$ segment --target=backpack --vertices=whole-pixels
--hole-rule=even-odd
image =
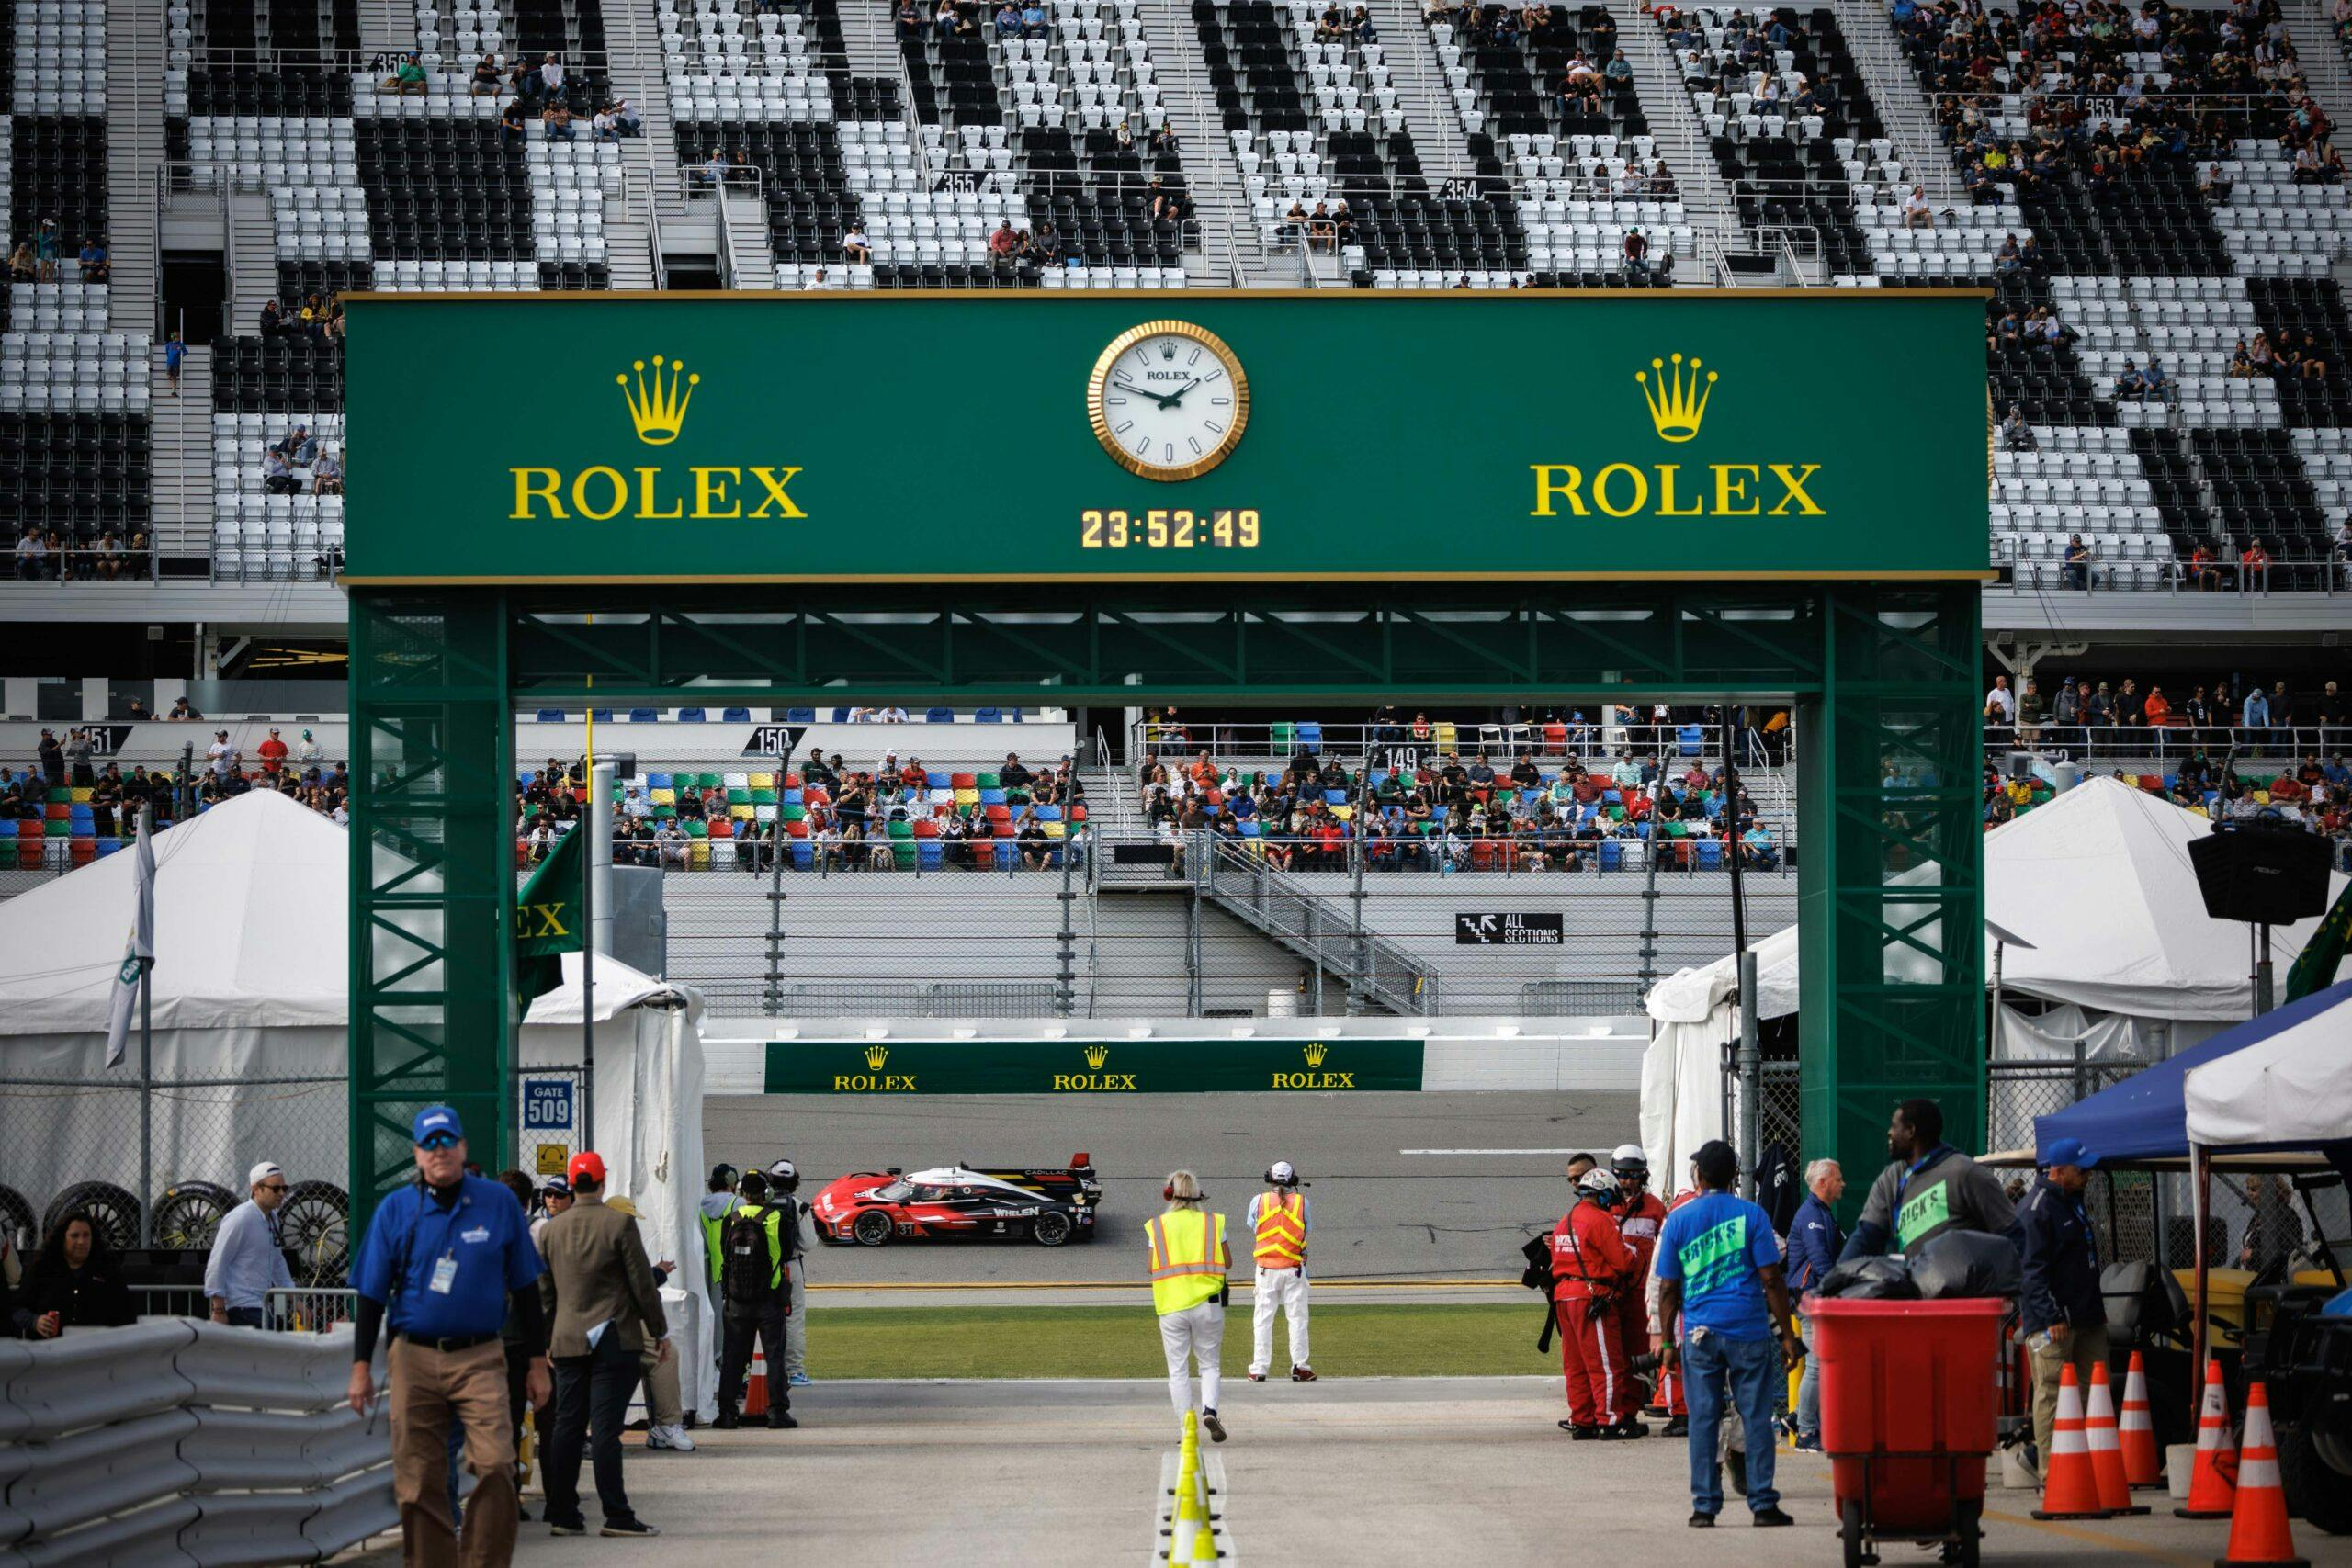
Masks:
[[[758,1311],[773,1300],[775,1261],[771,1249],[764,1207],[746,1205],[730,1212],[722,1224],[720,1238],[722,1293],[726,1311],[736,1315]]]

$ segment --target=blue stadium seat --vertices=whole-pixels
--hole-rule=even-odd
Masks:
[[[815,722],[815,709],[808,707],[794,707],[786,710],[786,722],[796,724],[811,724]]]
[[[1723,867],[1723,846],[1721,840],[1712,838],[1706,838],[1696,840],[1696,863],[1700,870],[1717,870]]]
[[[1599,864],[1602,871],[1622,869],[1624,858],[1623,845],[1616,840],[1603,840],[1599,846]]]
[[[1678,734],[1679,755],[1686,757],[1698,757],[1703,749],[1703,732],[1701,727],[1696,725],[1687,725],[1679,728]]]
[[[1323,792],[1326,805],[1340,806],[1347,803],[1347,795],[1345,790],[1336,789],[1328,789]]]
[[[1389,771],[1385,769],[1372,769],[1369,777],[1371,786],[1376,790],[1386,779],[1389,775]]]
[[[659,721],[658,710],[648,708],[632,708],[629,713],[629,722],[650,724]]]
[[[1000,710],[993,708],[979,708],[975,715],[975,722],[993,724],[1001,721]]]
[[[646,775],[646,786],[649,791],[673,788],[673,775],[666,773],[650,773]]]
[[[950,773],[933,771],[926,773],[927,787],[931,789],[952,789],[954,776]]]
[[[99,840],[96,846],[96,854],[101,858],[119,852],[125,846],[120,839]]]
[[[607,709],[592,709],[592,716],[596,722],[606,723],[612,722],[613,716],[613,710]]]
[[[804,839],[788,840],[793,865],[796,870],[808,870],[814,866],[814,847],[810,840]]]
[[[1609,805],[1622,805],[1623,798],[1621,791],[1612,787],[1603,791],[1601,798],[1603,803]]]
[[[848,707],[838,706],[831,710],[831,722],[838,724],[850,722],[853,710]]]
[[[1322,747],[1322,732],[1319,721],[1300,721],[1296,727],[1296,743],[1301,750],[1318,753]]]
[[[732,724],[751,722],[751,710],[747,707],[728,707],[723,710],[722,722]]]
[[[981,789],[978,793],[980,804],[984,806],[995,806],[1007,804],[1006,791],[1001,787]]]
[[[926,711],[926,722],[933,724],[946,724],[954,722],[953,709],[933,707]]]
[[[537,710],[536,718],[537,722],[547,723],[558,723],[564,722],[567,716],[564,711],[560,709],[544,709]]]
[[[944,869],[944,843],[936,839],[922,839],[916,840],[918,869],[927,871]]]
[[[1261,824],[1254,818],[1240,820],[1238,825],[1238,830],[1244,838],[1256,838],[1261,835]]]
[[[779,804],[786,806],[804,805],[804,791],[797,786],[782,790]]]
[[[706,710],[699,707],[679,709],[677,716],[678,721],[687,723],[706,723]]]
[[[1053,805],[1044,805],[1036,807],[1036,817],[1041,821],[1048,822],[1062,820],[1062,811],[1060,807]]]

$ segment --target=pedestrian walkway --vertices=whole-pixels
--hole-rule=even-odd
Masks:
[[[1146,1505],[1179,1438],[1160,1379],[1130,1382],[821,1382],[795,1399],[800,1431],[699,1432],[694,1456],[630,1455],[628,1483],[640,1515],[664,1530],[659,1540],[586,1542],[600,1568],[770,1561],[780,1552],[843,1568],[908,1565],[1099,1565],[1143,1562]],[[1577,1560],[1801,1568],[1838,1561],[1826,1461],[1783,1455],[1778,1481],[1797,1528],[1747,1534],[1735,1499],[1713,1537],[1689,1531],[1686,1451],[1679,1440],[1572,1445],[1557,1429],[1557,1377],[1229,1383],[1220,1407],[1232,1438],[1214,1450],[1229,1482],[1232,1534],[1250,1562],[1324,1564],[1555,1562],[1569,1530]],[[2030,1522],[2028,1493],[1992,1494],[1983,1562],[1996,1568],[2044,1568],[2052,1563],[2200,1568],[2222,1554],[2229,1523],[2177,1521],[2165,1509],[2134,1520],[2058,1526]],[[577,1564],[584,1547],[526,1524],[516,1564]],[[2316,1568],[2352,1568],[2352,1542],[2298,1523],[2296,1546]],[[1898,1544],[1888,1561],[1934,1563],[1934,1554]],[[361,1557],[370,1566],[398,1562],[397,1549]]]

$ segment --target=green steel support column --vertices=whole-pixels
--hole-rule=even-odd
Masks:
[[[491,1169],[507,1159],[513,1136],[509,1082],[514,875],[507,804],[512,775],[503,594],[481,591],[435,596],[362,592],[351,593],[351,805],[350,1019],[351,1234],[356,1239],[379,1197],[408,1177],[413,1111],[437,1100],[454,1105],[466,1124],[471,1156]]]
[[[1942,1103],[1948,1142],[1980,1153],[1985,1128],[1977,589],[1869,585],[1830,592],[1822,690],[1800,702],[1800,908],[1803,1157],[1836,1156],[1848,1171],[1849,1218],[1885,1158],[1883,1130],[1896,1100],[1926,1096]]]

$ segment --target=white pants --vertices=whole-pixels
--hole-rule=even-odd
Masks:
[[[1256,1270],[1253,1312],[1253,1350],[1249,1371],[1254,1377],[1267,1374],[1271,1359],[1274,1319],[1278,1308],[1286,1317],[1291,1366],[1309,1366],[1308,1282],[1302,1267],[1273,1269],[1261,1268]]]
[[[789,1282],[789,1314],[786,1321],[784,1374],[787,1378],[805,1373],[806,1325],[806,1300],[805,1258],[795,1258],[792,1265]]]
[[[1221,1348],[1226,1311],[1214,1299],[1185,1309],[1161,1315],[1159,1320],[1168,1367],[1170,1399],[1180,1417],[1198,1408],[1216,1409],[1221,1382]],[[1187,1357],[1198,1359],[1201,1395],[1198,1407],[1194,1404]]]

